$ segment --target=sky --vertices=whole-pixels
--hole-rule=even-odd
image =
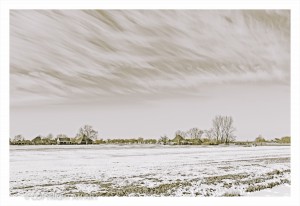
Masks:
[[[212,119],[217,115],[228,115],[233,117],[237,140],[252,140],[259,135],[269,139],[290,135],[290,12],[286,10],[130,10],[10,10],[10,137],[21,134],[27,139],[31,139],[38,135],[56,134],[66,134],[71,137],[75,136],[81,126],[89,124],[99,132],[99,138],[157,138],[166,135],[173,139],[176,130],[187,130],[195,126],[204,130],[212,127]]]

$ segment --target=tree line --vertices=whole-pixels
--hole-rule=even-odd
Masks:
[[[276,138],[271,140],[267,140],[261,135],[260,135],[255,139],[255,143],[275,143],[286,144],[290,144],[291,142],[291,137],[289,136],[285,136],[280,138]]]
[[[212,121],[212,128],[211,128],[207,130],[202,130],[198,128],[195,127],[190,129],[186,131],[183,131],[179,130],[175,132],[175,138],[176,136],[182,140],[177,143],[183,142],[180,144],[207,144],[212,145],[223,144],[227,144],[231,143],[235,141],[236,137],[234,134],[235,130],[236,130],[233,125],[233,118],[230,116],[222,116],[220,115],[215,117]],[[170,141],[166,136],[162,137],[161,138],[163,142]]]
[[[45,145],[58,144],[58,140],[66,140],[70,142],[70,144],[75,144],[79,142],[76,140],[81,140],[85,137],[85,141],[89,140],[94,144],[152,144],[175,145],[213,145],[235,143],[236,137],[234,133],[236,130],[233,124],[233,118],[230,116],[225,116],[217,115],[212,121],[212,127],[209,129],[200,129],[196,127],[190,129],[186,131],[178,130],[175,132],[174,137],[169,138],[166,134],[157,139],[154,138],[150,139],[144,139],[143,137],[124,139],[106,139],[106,140],[98,138],[98,131],[94,130],[91,125],[85,125],[79,129],[75,137],[69,137],[64,134],[58,134],[56,137],[51,133],[46,136],[39,135],[31,140],[27,140],[21,135],[17,135],[10,139],[10,144],[14,145],[18,145],[22,144],[27,145]],[[277,138],[271,142],[282,143],[290,143],[290,137],[285,137],[281,138]],[[261,135],[255,139],[254,142],[259,143],[268,142]]]

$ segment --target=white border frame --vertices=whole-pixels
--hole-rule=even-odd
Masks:
[[[300,112],[299,108],[300,102],[300,72],[299,59],[300,55],[299,50],[300,43],[299,42],[300,37],[299,32],[300,18],[299,14],[300,2],[297,0],[271,0],[251,1],[247,0],[243,1],[233,0],[204,0],[200,1],[184,0],[161,1],[155,0],[142,0],[138,1],[130,0],[112,0],[108,1],[86,0],[62,0],[58,1],[52,0],[1,0],[1,39],[0,93],[0,161],[1,159],[0,172],[0,205],[21,205],[40,206],[41,204],[52,205],[70,205],[74,206],[91,205],[126,205],[130,206],[139,205],[170,205],[174,206],[191,205],[220,205],[224,206],[228,205],[232,206],[265,205],[279,206],[286,205],[300,205],[300,165],[299,161],[300,155],[300,134],[299,130],[300,126]],[[102,198],[91,200],[26,200],[23,198],[9,197],[9,147],[8,143],[9,135],[9,9],[287,9],[291,10],[291,134],[292,138],[291,155],[291,197],[233,197],[229,198],[223,197],[196,198],[182,197],[176,197],[172,198],[164,197],[159,198],[145,197],[124,197]]]

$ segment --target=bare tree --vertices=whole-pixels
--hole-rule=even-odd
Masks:
[[[206,138],[208,138],[209,140],[213,140],[214,136],[214,132],[213,129],[208,129],[210,130],[206,130],[204,131]]]
[[[223,141],[227,144],[235,140],[235,138],[234,134],[235,128],[233,126],[233,118],[230,116],[224,116],[223,119],[223,132],[222,137],[223,135]]]
[[[217,143],[219,143],[221,141],[222,137],[222,116],[216,116],[213,120],[213,127],[212,129],[214,138],[215,138]]]
[[[213,135],[216,139],[217,143],[225,143],[227,144],[235,139],[234,133],[235,129],[233,126],[233,118],[230,116],[219,116],[221,115],[217,116],[213,119],[213,127],[212,129]]]
[[[44,144],[50,144],[51,142],[52,139],[53,141],[53,134],[51,133],[50,132],[47,136],[43,137],[41,135],[42,141]]]
[[[178,129],[175,133],[175,138],[178,134],[179,135],[184,138],[186,138],[187,134],[186,132],[179,130]]]
[[[81,137],[85,137],[86,139],[87,140],[89,138],[93,140],[96,140],[98,136],[98,132],[94,130],[93,130],[92,126],[88,125],[84,125],[84,126],[80,128],[78,133],[77,136]],[[87,142],[86,140],[86,144]]]
[[[259,143],[264,142],[266,142],[265,138],[261,135],[259,135],[255,140],[255,142]]]
[[[18,135],[17,135],[12,139],[12,143],[13,142],[23,141],[24,139],[24,137],[20,134]]]
[[[53,140],[54,137],[52,133],[49,133],[46,138],[49,140]]]
[[[159,140],[159,142],[163,143],[165,145],[168,143],[169,139],[166,135],[162,136],[161,136]]]
[[[202,135],[203,135],[204,131],[197,128],[193,128],[189,130],[188,131],[187,133],[191,139],[201,139]]]

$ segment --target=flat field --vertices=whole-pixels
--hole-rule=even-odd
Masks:
[[[10,195],[28,197],[63,197],[138,196],[243,196],[247,195],[256,196],[283,196],[290,195],[290,146],[266,146],[252,147],[230,146],[181,146],[147,145],[70,145],[63,146],[59,145],[50,145],[48,146],[10,146]]]

